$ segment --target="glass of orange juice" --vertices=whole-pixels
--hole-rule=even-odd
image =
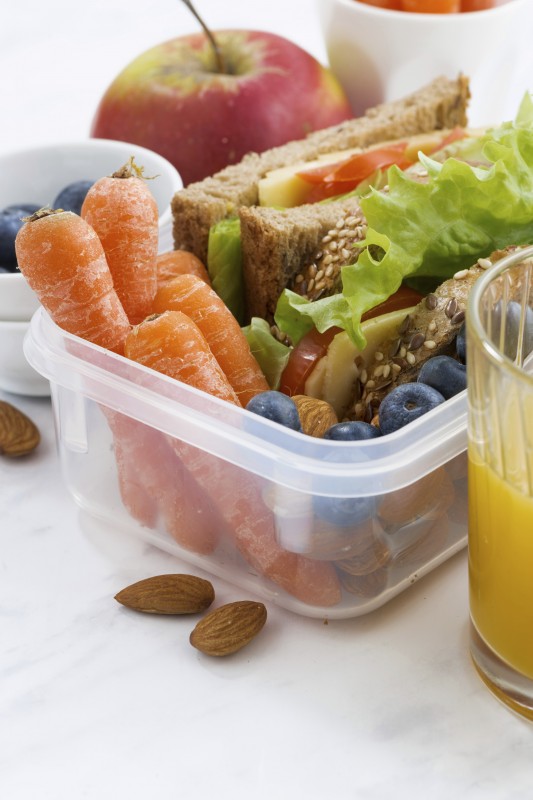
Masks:
[[[481,677],[497,697],[517,712],[533,720],[533,247],[512,250],[484,273],[475,284],[469,300],[467,323],[469,499],[469,579],[471,634],[470,644],[473,661]]]

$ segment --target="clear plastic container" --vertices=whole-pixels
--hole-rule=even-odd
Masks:
[[[196,566],[297,613],[313,617],[346,618],[364,614],[379,607],[465,546],[467,537],[466,434],[466,391],[394,434],[365,442],[335,442],[313,438],[287,429],[65,333],[41,309],[34,315],[24,346],[29,363],[50,381],[63,476],[76,502],[94,516],[126,530]]]

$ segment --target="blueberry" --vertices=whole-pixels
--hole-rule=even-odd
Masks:
[[[331,440],[342,441],[352,441],[367,440],[381,436],[381,432],[377,427],[362,421],[348,421],[335,424],[328,429],[324,434],[323,438]]]
[[[417,379],[419,383],[427,385],[437,390],[445,399],[449,399],[465,389],[467,383],[466,366],[450,356],[444,355],[440,355],[429,359],[421,368]]]
[[[29,214],[18,207],[3,208],[0,212],[0,264],[9,271],[17,271],[17,262],[15,250],[15,240],[17,233],[24,223],[21,219]]]
[[[276,422],[292,430],[301,431],[301,423],[296,405],[290,397],[280,392],[272,390],[260,393],[252,398],[246,406],[246,409],[265,418]]]
[[[422,383],[405,383],[397,386],[386,395],[379,407],[379,419],[381,432],[385,435],[392,433],[425,414],[445,401],[443,395],[432,387]]]
[[[456,341],[456,350],[458,357],[463,364],[466,364],[466,324],[464,321],[457,334]]]
[[[315,496],[313,500],[314,511],[316,516],[330,524],[345,528],[357,526],[374,516],[376,497],[350,497],[346,498]],[[354,421],[333,424],[326,432],[323,438],[336,441],[358,441],[367,440],[381,436],[380,430],[366,422]]]
[[[314,496],[313,501],[314,512],[317,517],[331,524],[341,527],[351,527],[359,525],[373,516],[375,509],[375,497],[358,497],[342,498],[336,497]]]
[[[93,185],[94,181],[88,180],[80,180],[69,184],[61,190],[54,200],[52,206],[55,209],[61,209],[73,212],[79,215],[86,195],[90,187]]]

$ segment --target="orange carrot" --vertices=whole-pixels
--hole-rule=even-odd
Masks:
[[[32,217],[20,230],[16,240],[17,258],[22,272],[55,323],[64,329],[87,340],[117,352],[123,353],[125,338],[131,327],[113,285],[113,281],[100,240],[88,223],[74,213],[42,210]],[[114,435],[114,444],[120,490],[125,504],[132,516],[144,525],[154,527],[157,517],[157,507],[153,498],[146,492],[137,465],[127,455],[128,437],[123,429],[121,438]],[[112,431],[119,416],[109,409],[101,407]]]
[[[263,481],[248,473],[208,454],[202,450],[177,439],[168,440],[193,477],[211,499],[223,519],[235,546],[252,567],[304,602],[315,605],[332,606],[340,601],[340,584],[334,568],[330,562],[317,561],[284,550],[277,541],[273,516],[265,504],[262,495]],[[231,390],[198,327],[181,312],[168,311],[146,320],[134,329],[127,338],[125,352],[127,356],[147,366],[226,400]],[[239,405],[236,395],[232,403]]]
[[[16,252],[19,268],[45,308],[57,325],[67,331],[113,351],[122,353],[125,339],[130,327],[129,322],[115,290],[102,245],[96,233],[88,223],[72,212],[53,211],[48,209],[36,213],[19,230],[16,240]]]
[[[212,288],[195,275],[180,275],[159,288],[153,303],[154,313],[170,310],[181,311],[193,320],[202,332],[212,352],[236,393],[244,407],[255,395],[270,388],[259,366],[237,321],[225,304]]]
[[[140,467],[146,458],[146,450],[142,455],[139,462],[139,453],[134,450],[140,440],[136,435],[134,420],[128,420],[132,423],[128,427],[121,419],[121,415],[106,408],[101,408],[113,433],[114,443],[114,452],[117,468],[117,475],[122,502],[132,517],[145,527],[152,528],[156,527],[159,514],[158,502],[147,489]],[[139,429],[142,423],[138,423]]]
[[[94,229],[102,242],[117,293],[132,324],[136,324],[151,312],[151,306],[157,288],[158,210],[155,200],[144,180],[138,176],[143,173],[132,161],[110,177],[104,177],[96,181],[87,193],[80,214]]]
[[[163,314],[150,316],[132,329],[125,342],[125,355],[135,361],[234,404],[240,406],[239,401],[198,328],[190,319],[180,312],[169,311]],[[169,458],[168,453],[150,451],[156,462],[159,482],[164,481],[166,497],[170,496],[171,514],[164,514],[167,528],[177,541],[184,546],[202,553],[211,552],[216,545],[223,523],[217,519],[218,513],[213,502],[182,464],[182,454],[179,448],[174,447],[174,440],[168,439],[174,450],[169,450],[176,460],[174,467],[164,464]],[[206,523],[197,516],[201,508]],[[177,520],[176,524],[172,524],[172,513]],[[176,474],[178,463],[182,471]]]
[[[176,311],[168,311],[161,314],[154,314],[132,329],[125,342],[125,355],[129,358],[176,379],[236,405],[240,406],[240,402],[211,351],[199,328],[183,313]]]
[[[201,260],[197,258],[194,254],[184,250],[175,250],[159,254],[157,258],[157,278],[158,288],[163,284],[179,275],[188,274],[195,275],[209,285],[211,285],[211,281],[207,270]]]
[[[203,555],[211,553],[218,543],[221,523],[213,509],[211,501],[190,475],[171,446],[168,439],[159,431],[124,415],[110,412],[106,415],[114,435],[121,496],[126,507],[137,520],[148,527],[155,527],[160,512],[166,530],[182,547]]]
[[[263,490],[267,484],[256,476],[207,454],[201,450],[174,439],[173,443],[191,474],[201,485],[214,502],[226,525],[227,530],[236,548],[254,569],[303,602],[310,605],[332,607],[341,601],[341,591],[338,576],[331,562],[317,560],[285,550],[277,540],[273,515],[263,500]]]
[[[131,327],[115,291],[101,242],[89,224],[78,216],[69,212],[43,212],[26,223],[17,235],[17,255],[21,270],[56,323],[65,329],[92,342],[122,353],[126,337]],[[103,406],[102,411],[112,431],[120,492],[124,504],[133,517],[145,526],[154,527],[160,514],[167,530],[182,546],[203,554],[211,552],[218,542],[220,522],[211,511],[209,500],[184,468],[162,433]]]

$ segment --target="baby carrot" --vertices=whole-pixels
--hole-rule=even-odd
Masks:
[[[461,0],[460,7],[461,12],[470,12],[475,11],[486,10],[492,8],[498,4],[498,0]]]
[[[74,213],[44,209],[33,215],[18,232],[15,246],[19,268],[45,308],[57,325],[67,331],[113,351],[122,353],[125,339],[130,325],[113,285],[113,281],[100,240],[90,225]]]
[[[253,396],[270,388],[259,366],[237,321],[225,304],[212,288],[199,278],[193,275],[181,275],[159,287],[153,305],[154,313],[170,310],[181,311],[194,321],[204,336],[212,352],[244,407]]]
[[[180,546],[203,555],[211,553],[218,543],[221,524],[209,498],[188,472],[171,446],[167,437],[159,431],[124,415],[108,410],[106,416],[114,435],[116,457],[121,495],[125,506],[138,521],[149,527],[155,528],[159,515],[166,530]]]
[[[173,444],[191,473],[212,499],[225,522],[227,532],[236,548],[252,568],[304,603],[317,606],[332,607],[341,601],[341,593],[339,578],[331,562],[317,560],[285,550],[277,540],[273,514],[263,501],[263,493],[266,483],[256,476],[213,457],[198,449],[174,439]]]
[[[362,0],[360,1],[366,4],[385,9],[394,10],[401,10],[401,0]]]
[[[240,406],[239,401],[198,328],[190,319],[180,312],[169,311],[160,315],[152,315],[133,328],[126,339],[125,355],[135,361],[176,379]],[[179,448],[174,448],[174,440],[165,439],[167,453],[161,441],[156,448],[140,441],[139,459],[143,462],[143,477],[146,482],[145,468],[147,459],[153,463],[153,487],[155,492],[159,486],[159,503],[163,506],[166,526],[169,531],[180,544],[201,553],[211,552],[215,547],[223,524],[213,502],[183,464]],[[176,460],[174,464],[169,463],[170,455]]]
[[[152,528],[156,527],[159,514],[158,504],[145,485],[145,480],[140,467],[144,461],[139,462],[137,453],[132,452],[132,445],[136,445],[142,437],[136,437],[133,424],[129,426],[121,419],[121,415],[106,408],[101,408],[113,433],[115,459],[117,467],[117,475],[122,502],[132,517],[145,527]],[[134,419],[129,422],[134,423]],[[141,423],[138,423],[140,429]]]
[[[435,14],[448,13],[458,13],[460,10],[460,0],[402,0],[402,10],[405,11],[419,13],[431,13]]]
[[[140,176],[142,172],[132,161],[120,170],[95,182],[86,195],[80,214],[94,229],[102,242],[117,293],[132,324],[136,324],[150,313],[157,286],[156,260],[158,248],[158,209],[154,198],[145,182]]]
[[[203,263],[194,254],[184,250],[173,250],[158,255],[156,264],[157,270],[157,280],[158,288],[163,284],[179,275],[186,274],[190,274],[195,275],[209,285],[211,285],[211,281],[207,270]]]
[[[277,540],[273,516],[263,501],[261,480],[178,439],[168,439],[191,475],[207,494],[222,518],[236,548],[252,567],[304,602],[316,605],[332,606],[340,601],[340,586],[337,574],[331,563],[312,559],[284,550]],[[125,353],[127,357],[214,395],[228,399],[233,391],[198,328],[186,315],[178,311],[167,311],[147,319],[131,331],[126,340]],[[235,394],[233,404],[240,405]],[[188,504],[190,498],[184,495]]]
[[[199,328],[184,314],[178,311],[167,311],[161,314],[154,314],[132,329],[126,338],[125,354],[128,358],[229,402],[240,406],[240,402],[215,358]]]

